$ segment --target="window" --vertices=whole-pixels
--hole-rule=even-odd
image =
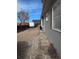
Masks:
[[[56,2],[52,9],[52,29],[56,30],[60,32],[61,30],[61,6],[60,2]]]

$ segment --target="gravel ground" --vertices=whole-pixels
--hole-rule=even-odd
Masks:
[[[58,57],[55,49],[51,43],[49,41],[47,37],[44,33],[40,32],[40,30],[37,26],[37,28],[26,30],[17,34],[17,59],[58,59]]]

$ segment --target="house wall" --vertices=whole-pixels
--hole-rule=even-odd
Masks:
[[[53,21],[52,17],[53,19],[52,14],[52,8],[50,8],[50,9],[47,13],[46,17],[44,17],[45,30],[46,35],[48,35],[49,40],[54,46],[57,51],[58,55],[61,56],[61,32],[59,32],[55,30],[52,29],[52,19]],[[48,21],[45,20],[47,17]],[[58,1],[57,0],[57,2],[58,2]]]

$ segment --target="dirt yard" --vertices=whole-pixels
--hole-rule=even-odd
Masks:
[[[26,30],[17,34],[17,59],[59,59],[57,55],[57,53],[54,47],[53,48],[53,44],[50,43],[47,36],[43,33],[41,32],[40,31],[39,27],[36,28],[27,30]]]

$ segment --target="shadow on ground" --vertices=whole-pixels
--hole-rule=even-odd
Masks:
[[[56,50],[53,45],[53,44],[50,43],[50,46],[48,48],[48,54],[49,54],[51,58],[55,59],[59,59],[59,57]]]
[[[20,41],[18,42],[17,43],[17,59],[25,59],[27,56],[28,51],[29,47],[28,42],[24,41]],[[48,49],[48,54],[50,55],[51,59],[53,58],[54,59],[59,59],[57,55],[56,49],[54,48],[52,44],[51,43]],[[37,59],[42,59],[42,56],[40,55],[35,58]]]
[[[28,29],[30,27],[28,26],[17,26],[17,33],[21,32]]]
[[[29,48],[28,43],[28,42],[23,41],[19,41],[18,43],[17,41],[17,59],[25,59],[26,54],[28,50],[28,46]]]

